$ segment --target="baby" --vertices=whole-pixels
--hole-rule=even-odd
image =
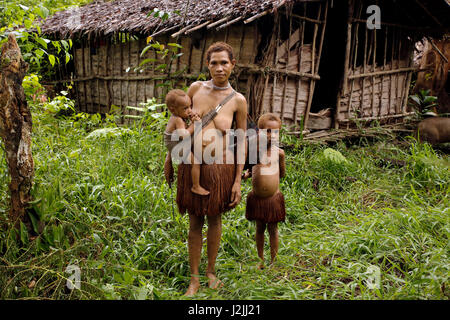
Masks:
[[[164,142],[170,153],[175,146],[180,142],[178,141],[172,141],[171,138],[172,133],[177,129],[186,130],[187,132],[182,133],[181,136],[193,135],[194,129],[194,121],[201,121],[200,117],[196,114],[192,112],[191,105],[191,98],[182,90],[178,89],[174,89],[169,91],[166,97],[166,104],[172,116],[170,117],[164,133]],[[201,195],[208,195],[209,191],[200,186],[200,164],[194,164],[194,156],[192,151],[190,155],[192,164],[191,175],[193,184],[191,188],[191,192]],[[188,119],[192,122],[188,127],[187,123]]]
[[[276,114],[268,113],[263,115],[258,119],[259,137],[265,132],[267,133],[267,150],[252,168],[250,172],[244,172],[244,178],[252,177],[252,183],[253,189],[248,195],[246,209],[246,218],[250,221],[256,220],[256,244],[258,255],[261,260],[259,268],[264,269],[264,233],[267,226],[269,235],[271,258],[271,263],[273,263],[278,251],[278,222],[285,221],[285,206],[284,197],[279,188],[279,179],[285,175],[285,154],[283,150],[278,147],[274,141],[277,134],[281,128],[281,120]],[[258,151],[264,142],[258,137]]]

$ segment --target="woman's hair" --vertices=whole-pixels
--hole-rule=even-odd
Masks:
[[[206,53],[206,58],[207,62],[209,62],[211,58],[212,53],[217,52],[226,51],[228,54],[230,61],[234,59],[234,55],[233,48],[228,44],[224,42],[216,42],[212,44],[211,44],[208,49]]]
[[[282,124],[281,120],[277,114],[273,113],[265,113],[259,117],[258,122],[257,124],[258,128],[262,128],[266,121],[277,121],[279,124],[280,129]]]
[[[177,102],[181,100],[180,99],[187,97],[188,97],[187,93],[180,89],[171,89],[167,94],[165,100],[165,102],[168,108],[173,108],[177,106]]]

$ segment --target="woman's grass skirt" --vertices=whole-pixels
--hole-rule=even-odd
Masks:
[[[231,209],[229,205],[231,201],[231,191],[235,178],[235,164],[201,164],[200,185],[211,193],[206,196],[198,195],[191,192],[192,183],[191,174],[191,165],[182,163],[178,166],[177,187],[177,196],[176,200],[178,208],[181,214],[187,213],[199,216],[213,216],[221,214]]]

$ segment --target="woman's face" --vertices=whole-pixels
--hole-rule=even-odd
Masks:
[[[229,59],[229,55],[227,51],[220,51],[218,52],[213,52],[208,63],[208,68],[214,83],[217,85],[227,83],[236,62],[234,59],[232,60]]]

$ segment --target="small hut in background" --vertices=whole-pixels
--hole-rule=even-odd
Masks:
[[[162,85],[168,77],[151,68],[142,72],[132,70],[145,59],[157,57],[155,51],[150,50],[141,58],[140,53],[147,44],[145,39],[151,35],[161,43],[179,42],[182,53],[171,66],[171,72],[186,70],[177,76],[178,84],[187,86],[208,71],[205,61],[205,51],[214,41],[225,41],[234,48],[237,62],[231,82],[234,88],[245,95],[249,104],[249,114],[255,119],[264,112],[277,112],[290,131],[347,128],[361,121],[365,123],[370,120],[393,121],[400,120],[410,112],[406,103],[414,68],[412,60],[415,41],[426,35],[440,35],[448,31],[449,4],[444,0],[425,1],[389,0],[334,1],[330,0],[270,0],[170,1],[119,0],[105,3],[95,2],[74,10],[60,12],[49,18],[41,25],[43,33],[55,39],[72,39],[74,60],[71,64],[59,66],[57,79],[51,79],[52,84],[74,82],[74,96],[80,111],[107,113],[112,106],[136,106],[152,97],[162,97]],[[377,4],[381,10],[381,24],[379,29],[368,29],[366,23],[370,15],[366,12],[368,5]],[[155,8],[168,12],[178,12],[165,21],[146,15]]]

